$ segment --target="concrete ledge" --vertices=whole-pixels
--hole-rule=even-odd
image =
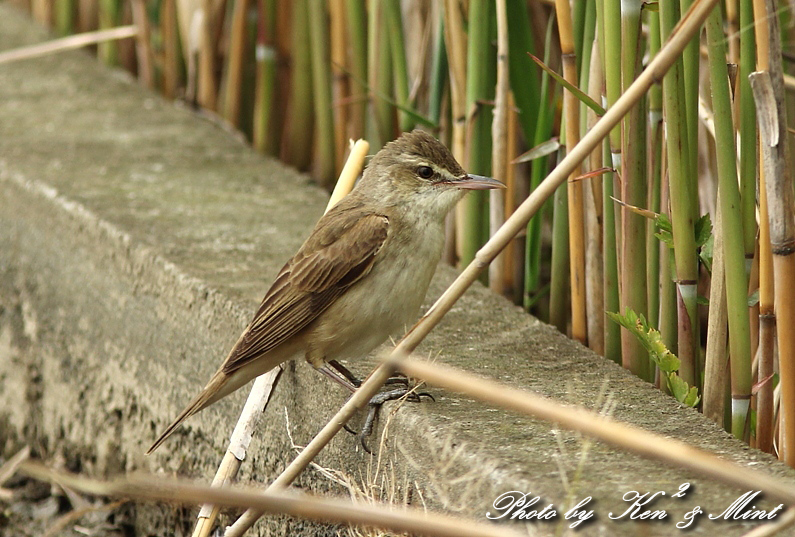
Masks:
[[[138,87],[124,74],[107,70],[83,53],[72,53],[0,67],[0,443],[6,454],[26,442],[43,458],[64,457],[69,468],[100,476],[138,469],[207,479],[215,469],[246,394],[240,392],[190,420],[153,458],[142,454],[154,437],[209,377],[248,320],[274,274],[298,246],[322,212],[326,196],[295,171],[257,155],[217,126]],[[683,514],[696,506],[718,514],[743,492],[595,444],[543,424],[435,390],[437,403],[401,407],[390,423],[386,454],[398,487],[413,490],[412,503],[438,508],[484,518],[496,496],[511,490],[530,492],[557,506],[592,495],[596,518],[581,535],[673,535]],[[671,436],[771,474],[795,478],[795,472],[766,455],[750,450],[703,418],[476,285],[419,350],[445,361],[569,403],[594,406],[602,391],[614,398],[616,418]],[[285,423],[285,409],[296,444],[306,444],[346,397],[303,363],[290,364],[255,439],[241,479],[268,482],[292,459]],[[166,506],[137,506],[127,514],[136,535],[188,532],[195,513]],[[625,491],[674,493],[684,481],[694,485],[684,500],[660,499],[652,507],[670,512],[666,520],[650,523],[611,521],[607,514],[625,512]],[[317,462],[366,481],[373,459],[355,449],[355,438],[340,434]],[[0,51],[42,39],[45,34],[13,9],[0,4]],[[336,535],[337,528],[281,517],[259,524],[260,535]],[[755,524],[702,520],[695,534],[741,535]],[[343,490],[314,470],[304,473],[298,486],[320,492]],[[455,275],[451,268],[440,267],[429,296],[436,297]],[[532,523],[531,534],[554,534],[561,517],[550,523]],[[367,361],[352,366],[364,374]]]

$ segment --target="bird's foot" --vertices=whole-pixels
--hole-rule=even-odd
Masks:
[[[429,392],[417,392],[416,387],[409,389],[406,384],[406,387],[390,390],[376,394],[368,403],[368,413],[361,431],[358,435],[359,440],[363,448],[367,453],[372,454],[371,450],[367,444],[367,440],[372,434],[380,410],[383,404],[389,401],[401,399],[411,402],[421,402],[423,396],[435,401],[435,399]],[[346,430],[353,431],[346,426]],[[407,385],[407,379],[403,378]]]

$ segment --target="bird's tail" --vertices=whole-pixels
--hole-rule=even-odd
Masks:
[[[233,390],[224,390],[229,380],[229,376],[219,370],[211,379],[205,387],[188,405],[164,431],[152,445],[146,453],[148,455],[155,451],[179,426],[183,421],[211,404]]]

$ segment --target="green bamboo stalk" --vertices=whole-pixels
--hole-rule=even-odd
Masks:
[[[290,36],[292,43],[291,49],[292,61],[291,81],[288,108],[284,124],[285,129],[281,142],[281,159],[301,170],[307,169],[310,162],[314,124],[312,98],[312,75],[310,46],[306,36],[309,31],[308,12],[308,0],[296,0],[293,4]]]
[[[441,123],[442,115],[442,107],[449,76],[447,55],[444,38],[444,21],[443,17],[439,17],[437,28],[432,49],[430,83],[428,103],[428,116],[430,120],[437,124]]]
[[[674,63],[663,79],[663,98],[665,110],[666,136],[672,228],[675,251],[678,321],[678,356],[681,361],[680,375],[690,386],[696,386],[699,378],[697,336],[697,294],[698,262],[695,238],[694,196],[696,199],[695,176],[691,176],[688,164],[687,111],[681,97],[684,93],[683,67],[681,59]],[[677,22],[678,10],[675,2],[660,2],[659,7],[662,40],[666,40]]]
[[[348,62],[344,0],[330,0],[329,5],[330,29],[330,61],[332,94],[332,111],[334,138],[334,157],[336,164],[334,172],[335,178],[341,172],[348,149],[348,122],[349,109],[347,104],[350,99],[350,80]]]
[[[119,25],[121,18],[121,2],[118,0],[99,0],[98,13],[98,21],[99,29],[109,29]],[[116,66],[119,62],[118,43],[114,40],[99,43],[98,48],[98,56],[103,63],[109,66]]]
[[[647,316],[646,260],[646,219],[623,206],[621,222],[621,312],[630,309],[639,315]],[[622,154],[621,199],[626,203],[637,207],[647,204],[646,166],[646,113],[643,99],[623,121]],[[630,85],[640,71],[640,28],[641,0],[623,0],[621,9],[622,52],[621,59],[623,87]],[[641,342],[630,331],[624,330],[621,337],[623,365],[639,377],[649,381],[653,380],[650,362]]]
[[[743,239],[746,263],[746,270],[749,274],[756,244],[756,161],[757,153],[755,108],[748,78],[756,63],[756,47],[753,28],[753,8],[750,0],[742,0],[740,4],[740,59],[736,99],[739,99],[739,127],[740,141],[739,145],[742,216],[744,234]]]
[[[372,108],[372,119],[368,133],[368,138],[371,143],[371,147],[378,148],[395,137],[396,133],[394,107],[378,95],[386,95],[391,97],[393,93],[393,75],[391,49],[389,41],[389,34],[385,26],[383,3],[375,2],[370,5],[368,25],[368,63],[369,85],[376,92],[370,96]]]
[[[64,36],[73,33],[75,28],[75,4],[74,0],[55,0],[54,9],[55,28],[58,35]]]
[[[315,149],[313,175],[322,185],[329,187],[333,185],[336,170],[334,140],[334,129],[331,96],[331,74],[329,54],[329,34],[325,0],[309,0],[309,30],[312,53],[311,58],[314,111],[316,126],[314,141]]]
[[[654,84],[649,93],[649,123],[650,145],[649,186],[647,208],[656,213],[661,213],[662,163],[663,128],[662,119],[662,89],[660,84]],[[648,322],[650,326],[659,330],[660,304],[660,257],[661,245],[655,236],[656,229],[653,221],[648,219],[646,229],[647,261],[647,278]],[[659,11],[648,12],[649,42],[649,53],[652,58],[659,52],[661,45]]]
[[[699,40],[697,35],[685,48],[682,54],[682,69],[684,84],[684,93],[678,97],[684,100],[686,115],[685,127],[687,143],[686,162],[688,177],[697,178],[698,148],[698,105],[699,83]],[[690,198],[691,208],[691,214],[694,220],[697,220],[699,212],[698,197],[694,195]],[[685,14],[695,0],[680,0],[680,13]],[[693,192],[697,191],[697,185],[693,184]],[[698,331],[694,331],[695,337],[698,338]],[[698,339],[696,339],[696,348],[698,348]]]
[[[493,3],[474,2],[470,5],[469,18],[469,34],[467,54],[466,107],[467,121],[468,172],[485,175],[490,175],[491,145],[491,111],[482,104],[493,99],[494,85],[494,52],[491,45],[493,12]],[[471,192],[462,202],[458,229],[462,239],[459,263],[463,266],[470,263],[484,241],[488,228],[484,210],[486,206],[486,195],[482,192]]]
[[[538,291],[540,284],[542,243],[541,238],[542,224],[548,212],[548,206],[541,210],[528,222],[527,229],[524,287],[524,307],[529,310],[531,305],[533,295]],[[542,72],[539,99],[534,108],[538,117],[532,141],[534,147],[550,139],[552,132],[553,119],[550,76],[546,72]],[[534,190],[547,174],[548,162],[547,156],[533,161],[531,166],[530,191]],[[550,61],[552,46],[551,47],[554,25],[554,19],[550,17],[545,38],[544,57],[544,63],[548,65]],[[522,92],[516,91],[517,96]]]
[[[551,261],[549,323],[563,333],[567,333],[568,305],[567,297],[568,293],[569,254],[568,223],[568,192],[567,185],[563,184],[555,192],[553,200],[552,247]]]
[[[531,141],[535,140],[537,118],[539,110],[544,107],[541,103],[546,102],[541,99],[541,71],[527,56],[527,51],[535,55],[535,45],[528,13],[527,4],[523,2],[509,1],[506,6],[508,13],[509,64],[511,85],[518,112],[519,123],[526,140]],[[548,57],[544,60],[548,63]]]
[[[609,173],[604,176],[602,181],[603,195],[603,252],[604,274],[604,309],[608,312],[620,312],[618,261],[618,252],[616,232],[616,221],[614,195],[614,173]],[[605,357],[619,364],[622,364],[621,328],[616,322],[605,322]],[[613,153],[609,146],[609,141],[605,141],[603,159],[609,162]]]
[[[255,96],[253,131],[253,145],[259,151],[266,154],[274,154],[276,149],[276,128],[273,113],[275,107],[277,55],[273,37],[275,32],[276,12],[276,0],[257,0],[258,23],[255,53],[256,69]]]
[[[600,29],[604,28],[604,32],[600,34],[600,39],[604,38],[604,51],[603,58],[612,60],[622,57],[621,0],[599,0],[604,2],[604,10],[601,18]],[[606,94],[608,107],[612,106],[621,95],[622,87],[621,61],[604,61]],[[610,137],[613,164],[614,168],[620,171],[621,165],[620,158],[621,144],[621,128],[618,124],[611,132]]]
[[[409,77],[404,39],[402,17],[400,9],[400,0],[384,0],[382,3],[384,11],[383,15],[389,37],[393,67],[394,91],[397,103],[404,107],[410,107],[409,96]],[[414,122],[411,115],[400,109],[398,113],[400,130],[405,132],[414,129]]]
[[[718,5],[709,16],[706,23],[709,57],[709,68],[715,126],[719,189],[719,198],[721,205],[724,238],[743,237],[740,197],[737,181],[736,156],[726,64],[726,45],[722,28],[721,9]],[[724,254],[731,363],[732,401],[732,434],[738,438],[744,438],[748,432],[747,419],[751,394],[751,362],[750,333],[747,300],[747,281],[743,243],[739,240],[724,240]]]
[[[352,75],[351,90],[353,101],[350,105],[350,124],[349,135],[355,139],[365,137],[365,132],[367,109],[367,89],[365,83],[368,79],[367,68],[368,51],[367,46],[367,17],[364,0],[346,0],[346,18],[349,44],[350,66]]]

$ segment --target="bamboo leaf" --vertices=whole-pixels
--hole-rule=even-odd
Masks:
[[[527,151],[513,160],[511,164],[515,164],[527,162],[547,156],[557,151],[560,147],[560,145],[558,137],[554,137],[538,145]]]
[[[528,52],[528,55],[543,69],[559,83],[574,94],[577,98],[579,100],[594,111],[599,117],[603,116],[607,111],[581,90],[567,81],[561,76],[542,62],[539,58]]]

